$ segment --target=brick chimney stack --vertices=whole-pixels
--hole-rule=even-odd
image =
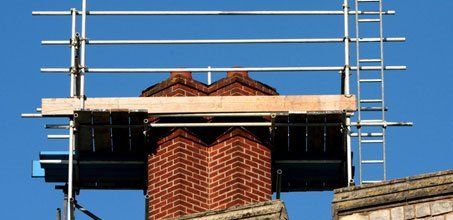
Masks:
[[[203,127],[201,128],[161,128],[151,130],[151,141],[148,156],[148,169],[147,192],[149,199],[149,219],[159,219],[172,218],[205,211],[222,209],[235,206],[271,200],[272,191],[271,170],[271,154],[269,140],[269,133],[263,128],[256,128],[252,129],[241,127],[215,128]],[[220,80],[209,86],[193,79],[191,72],[172,72],[167,80],[150,87],[142,92],[141,96],[147,97],[158,96],[239,96],[262,95],[278,95],[275,89],[250,78],[246,71],[227,72],[227,77]],[[242,119],[234,118],[174,118],[170,119],[154,119],[160,122],[204,122],[213,121],[232,122]]]

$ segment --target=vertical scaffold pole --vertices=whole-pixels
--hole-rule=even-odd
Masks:
[[[57,212],[56,217],[57,220],[62,220],[61,217],[61,209],[59,208],[57,208]]]
[[[77,43],[76,34],[76,24],[77,10],[73,8],[71,10],[72,21],[71,34],[71,63],[70,84],[70,97],[75,97],[77,93],[76,90],[77,86],[76,85],[76,79],[78,72],[77,73],[78,67],[75,65],[79,65],[76,62],[76,46],[77,48],[76,41]]]
[[[150,212],[149,207],[149,203],[150,197],[147,193],[145,196],[145,220],[149,220],[149,210]]]
[[[361,80],[360,59],[361,55],[360,54],[360,41],[356,41],[355,43],[356,55],[356,66],[358,67],[356,72],[357,84],[357,97],[358,103],[357,101],[358,108],[357,117],[357,121],[360,122],[362,121],[362,105],[360,102],[361,98],[362,100],[361,93],[361,85],[360,78]],[[358,162],[359,170],[359,184],[362,184],[362,130],[361,126],[357,127],[358,139],[358,158],[359,164]],[[356,0],[354,1],[355,5],[355,31],[356,39],[359,39],[360,35],[359,22],[359,13],[358,15],[357,11],[359,8],[359,2],[360,1]]]
[[[344,0],[343,6],[344,14],[344,33],[345,59],[344,72],[343,70],[344,77],[343,94],[348,95],[350,94],[350,46],[349,25],[349,7],[348,0]]]
[[[80,98],[80,108],[84,110],[85,94],[85,82],[86,62],[86,43],[87,39],[86,32],[86,27],[87,7],[87,2],[86,0],[82,0],[82,15],[81,30],[81,34],[80,63],[81,67],[80,80],[80,94],[79,92]]]
[[[67,206],[66,215],[67,213],[66,219],[68,220],[72,220],[73,218],[73,214],[74,208],[73,210],[74,205],[73,203],[74,199],[73,180],[73,159],[75,146],[74,129],[74,121],[71,119],[69,123],[69,135],[68,164],[68,182],[67,187],[68,185],[67,200]]]
[[[207,73],[207,81],[208,85],[211,85],[212,83],[212,73],[213,72],[209,71]],[[211,69],[211,66],[208,66],[208,69]]]
[[[382,121],[384,122],[386,121],[385,110],[385,85],[384,81],[385,77],[384,48],[384,39],[383,18],[383,4],[382,0],[380,0],[379,3],[379,25],[380,33],[379,31],[380,40],[379,45],[380,43],[380,52],[381,64],[380,62],[381,67],[380,71],[382,83],[381,84],[381,111]],[[383,140],[382,144],[383,164],[383,181],[387,181],[387,172],[386,151],[386,126],[383,126],[382,131],[383,136],[382,140]]]
[[[63,220],[67,220],[68,214],[67,215],[68,211],[68,198],[67,191],[63,190],[64,194],[63,201],[63,214],[62,218]]]
[[[344,26],[344,32],[345,60],[345,64],[343,74],[344,74],[343,79],[343,83],[342,87],[343,89],[342,93],[345,95],[350,95],[350,47],[349,24],[349,5],[348,0],[344,0],[343,4]],[[347,158],[347,169],[348,187],[353,183],[352,170],[352,161],[351,138],[351,132],[350,123],[351,121],[349,116],[346,117],[347,132],[346,136]]]

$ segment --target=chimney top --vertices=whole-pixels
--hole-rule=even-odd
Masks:
[[[170,73],[170,79],[177,78],[183,78],[192,79],[192,72],[188,71],[175,71]]]
[[[227,72],[227,78],[234,77],[248,78],[249,77],[248,72],[249,71],[231,71]],[[236,68],[241,68],[239,67],[233,67]]]

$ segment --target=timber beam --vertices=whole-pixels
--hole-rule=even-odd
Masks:
[[[345,112],[350,113],[356,111],[356,100],[354,95],[296,95],[294,96],[225,96],[181,97],[137,97],[115,98],[87,98],[85,102],[85,110],[95,110],[116,111],[120,110],[129,111],[144,111],[150,114],[173,114],[206,113],[234,113],[275,112],[302,113],[318,112],[341,113]],[[76,98],[47,98],[42,100],[42,115],[45,117],[60,117],[73,115],[75,111],[80,110],[80,100]]]

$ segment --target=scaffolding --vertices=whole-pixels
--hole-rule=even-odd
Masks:
[[[359,184],[378,182],[386,180],[386,129],[390,126],[412,126],[411,122],[387,122],[385,116],[386,108],[384,98],[384,76],[386,71],[406,70],[406,66],[389,66],[384,64],[384,43],[405,42],[405,37],[385,37],[383,29],[384,16],[394,15],[396,11],[383,9],[382,0],[354,0],[354,10],[350,10],[350,0],[342,0],[342,10],[321,11],[92,11],[87,9],[87,0],[82,0],[81,10],[73,8],[67,11],[34,11],[32,15],[41,16],[70,16],[72,22],[70,40],[43,40],[41,45],[62,45],[70,47],[71,61],[70,67],[42,68],[41,73],[70,74],[70,96],[77,106],[73,106],[73,111],[80,111],[91,110],[86,108],[87,100],[85,85],[85,76],[91,74],[140,73],[165,73],[177,71],[185,71],[207,73],[209,85],[212,73],[232,71],[267,72],[341,72],[341,94],[347,96],[353,95],[351,88],[351,75],[355,71],[357,80],[357,112],[355,116],[355,122],[353,111],[345,114],[344,126],[347,151],[347,180],[349,186],[354,184],[352,152],[352,137],[358,137],[359,171]],[[342,18],[344,23],[344,32],[342,38],[303,38],[281,39],[204,39],[156,40],[107,40],[87,39],[87,16],[232,16],[234,15],[249,16],[338,16]],[[326,43],[344,45],[344,66],[281,66],[232,68],[214,67],[184,68],[105,68],[87,67],[86,50],[88,45],[104,45],[108,46],[127,45],[146,45],[219,44],[315,44]],[[69,129],[68,135],[48,135],[49,139],[69,139],[67,167],[67,186],[65,198],[66,204],[63,219],[74,219],[74,211],[76,207],[94,219],[100,219],[82,207],[76,202],[74,192],[74,181],[73,177],[78,163],[74,158],[77,154],[75,133],[79,126],[74,119],[80,116],[76,114],[58,115],[69,119],[69,124],[46,125],[46,129]],[[338,124],[320,123],[245,122],[211,123],[151,123],[146,120],[142,123],[132,124],[102,125],[110,128],[153,127],[219,127],[250,126],[254,127],[295,126],[338,126]],[[259,117],[291,114],[291,112],[223,112],[156,114],[152,117]],[[382,166],[382,179],[365,179],[362,173],[366,164]],[[366,149],[365,144],[379,145],[382,149],[382,154],[376,159],[368,159],[363,157],[363,153]],[[362,43],[373,43],[379,45],[379,49],[374,57],[361,58],[363,53],[361,49]],[[363,88],[372,84],[378,85],[381,90],[376,93],[379,98],[367,98],[363,92]],[[378,36],[366,37],[361,36],[362,25],[373,24]],[[25,114],[21,116],[31,118],[50,116],[42,113],[43,109],[37,109],[38,113]],[[379,112],[379,118],[371,118],[366,115],[367,112]],[[355,37],[351,37],[351,18],[354,18]],[[355,45],[355,65],[351,60],[351,48]],[[362,9],[362,4],[371,4],[375,9]],[[365,77],[373,74],[378,75],[373,78]],[[371,128],[379,128],[379,132]],[[80,27],[77,25],[80,18]]]

